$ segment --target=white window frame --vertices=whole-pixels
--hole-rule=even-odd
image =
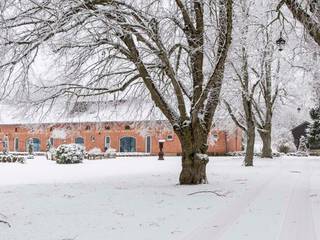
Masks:
[[[106,150],[106,146],[108,150],[110,147],[111,149],[111,138],[108,134],[108,136],[105,136],[104,143],[104,147]],[[109,144],[108,142],[109,146],[107,146],[107,142],[106,140],[109,139]]]

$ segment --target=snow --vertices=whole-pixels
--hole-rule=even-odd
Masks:
[[[53,106],[49,105],[44,105],[40,110],[38,107],[14,104],[10,103],[0,103],[0,125],[25,124],[64,123],[105,122],[128,122],[151,121],[164,121],[165,119],[163,115],[158,109],[154,107],[153,103],[144,99],[129,99],[125,101],[123,101],[89,102],[83,102],[87,104],[87,108],[82,111],[74,111],[71,107],[67,107],[65,101],[57,103]],[[65,132],[55,132],[52,137],[57,138],[65,138]],[[82,102],[78,102],[80,105]]]
[[[320,239],[320,157],[301,158],[297,157],[285,157],[269,160],[255,159],[255,167],[243,168],[241,157],[227,157],[211,158],[208,167],[209,185],[181,186],[176,184],[181,163],[179,157],[166,157],[164,161],[157,161],[157,157],[119,157],[115,159],[88,161],[75,165],[59,165],[38,156],[23,165],[14,163],[0,163],[0,219],[11,223],[11,228],[0,222],[0,240],[58,240],[67,239],[86,240],[90,239],[101,240],[107,239],[118,240],[192,240],[196,239],[235,240],[306,239],[311,240]],[[215,191],[213,192],[194,193],[200,191]]]

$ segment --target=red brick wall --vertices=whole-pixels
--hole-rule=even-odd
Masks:
[[[160,139],[166,139],[164,146],[164,152],[168,155],[175,155],[181,153],[181,147],[178,137],[168,130],[160,129],[149,129],[149,133],[141,134],[140,130],[134,126],[127,130],[125,128],[129,123],[110,123],[106,124],[88,123],[72,123],[74,124],[36,125],[32,126],[14,125],[0,125],[0,138],[3,140],[6,135],[9,139],[9,151],[14,151],[14,139],[19,138],[19,151],[26,151],[26,143],[29,138],[39,138],[41,145],[41,151],[45,151],[47,142],[51,136],[54,129],[66,129],[67,133],[66,139],[54,139],[54,147],[56,147],[63,143],[74,143],[76,137],[83,137],[86,149],[87,150],[97,147],[104,151],[105,141],[105,137],[108,136],[111,138],[111,147],[120,152],[120,139],[125,136],[134,137],[136,140],[136,152],[145,152],[146,148],[146,139],[145,134],[151,136],[151,143],[152,154],[156,154],[159,152],[158,141]],[[241,150],[241,141],[242,137],[240,129],[231,134],[228,134],[222,131],[214,131],[218,138],[214,143],[209,143],[209,153],[220,155],[229,152]],[[171,141],[167,140],[168,135],[172,135],[173,137]],[[0,147],[2,151],[2,141]],[[106,128],[107,126],[111,129]]]

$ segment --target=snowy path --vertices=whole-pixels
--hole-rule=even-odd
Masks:
[[[214,215],[202,226],[198,227],[189,235],[183,239],[188,240],[197,238],[204,240],[210,239],[221,240],[249,240],[253,239],[266,240],[319,240],[320,220],[320,202],[319,198],[320,194],[320,176],[319,159],[313,160],[307,158],[305,159],[291,159],[290,162],[284,160],[275,173],[267,178],[265,182],[260,182],[245,195],[236,199],[219,213]],[[313,192],[310,187],[312,182],[314,187]],[[314,203],[311,202],[312,198],[317,199]]]
[[[176,157],[168,158],[164,161],[157,161],[155,157],[146,158],[120,158],[116,160],[87,161],[83,164],[70,166],[57,164],[43,159],[30,160],[26,165],[12,164],[0,164],[0,219],[11,223],[11,228],[0,222],[0,240],[61,240],[65,239],[84,240],[92,239],[99,240],[192,240],[320,240],[320,158],[297,158],[289,157],[270,160],[257,159],[253,168],[242,167],[242,158],[235,157],[213,158],[208,166],[209,185],[183,186],[176,185],[180,166],[180,159]],[[200,191],[219,191],[226,194],[224,198],[208,192],[191,194]]]

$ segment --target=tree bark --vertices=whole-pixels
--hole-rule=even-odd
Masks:
[[[247,132],[246,155],[244,161],[245,166],[253,166],[254,151],[255,139],[255,127],[254,122],[250,122],[252,123],[247,123]]]
[[[272,144],[271,132],[271,128],[268,128],[263,131],[259,131],[259,134],[262,140],[263,144],[263,146],[261,156],[263,158],[271,158],[273,157],[271,144]]]
[[[316,19],[311,16],[308,12],[303,9],[299,3],[295,0],[284,0],[286,4],[286,5],[291,12],[294,18],[298,20],[305,28],[308,32],[309,34],[320,47],[320,23],[316,21]],[[316,14],[317,18],[318,16],[318,11]],[[317,3],[318,5],[319,7],[319,3]]]
[[[182,170],[180,174],[179,180],[180,184],[184,185],[199,184],[204,184],[208,183],[206,172],[206,166],[209,160],[207,153],[207,134],[202,132],[199,130],[194,132],[190,131],[184,131],[182,135],[179,131],[178,135],[180,139],[182,150]]]
[[[199,184],[204,184],[208,183],[206,172],[206,166],[209,160],[207,155],[205,154],[195,152],[191,152],[188,150],[183,149],[182,154],[182,170],[180,174],[179,180],[180,184],[184,185]]]

